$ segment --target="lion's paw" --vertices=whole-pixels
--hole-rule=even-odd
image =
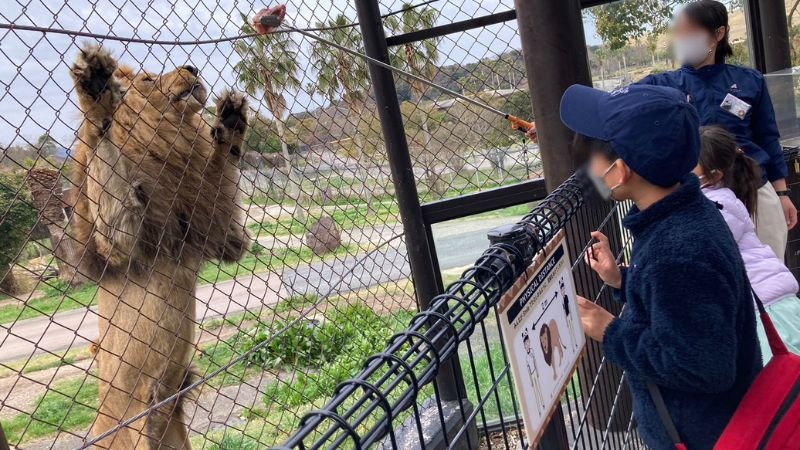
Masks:
[[[216,100],[217,119],[211,131],[214,142],[219,145],[226,144],[230,144],[230,152],[237,157],[241,156],[241,149],[239,145],[247,128],[248,122],[248,106],[246,98],[243,93],[234,91],[226,90]]]
[[[89,45],[82,47],[77,59],[72,68],[71,73],[73,79],[80,93],[90,96],[93,100],[99,98],[102,93],[109,89],[113,89],[118,88],[112,78],[113,74],[117,67],[117,62],[110,53],[99,45]]]

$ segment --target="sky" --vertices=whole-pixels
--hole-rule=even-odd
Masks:
[[[81,45],[95,41],[61,34],[0,30],[0,146],[29,143],[48,130],[62,147],[73,148],[75,128],[81,123],[68,71]],[[224,0],[19,0],[5,0],[0,11],[0,22],[40,26],[130,37],[177,40],[211,39],[240,34],[241,14],[250,16],[264,5],[250,1]],[[233,66],[239,59],[230,43],[184,46],[162,46],[105,41],[104,45],[124,64],[154,72],[169,71],[178,66],[189,64],[198,67],[204,80],[213,93],[236,85]],[[440,65],[465,64],[520,48],[514,21],[445,37],[439,44]],[[351,0],[289,0],[287,21],[298,27],[311,25],[343,13],[355,22],[356,13]],[[441,24],[513,9],[513,0],[440,0],[430,5],[441,11],[436,23]],[[298,59],[302,68],[301,81],[304,86],[314,82],[313,67],[308,58],[310,39],[296,34],[299,51]],[[302,91],[286,99],[292,112],[308,110],[327,104],[322,98]],[[382,0],[382,12],[400,9],[406,0]],[[585,19],[585,33],[589,44],[599,43],[593,24]]]

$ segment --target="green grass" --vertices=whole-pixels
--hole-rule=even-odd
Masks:
[[[82,430],[88,428],[94,419],[98,402],[98,387],[96,381],[79,378],[54,384],[52,389],[37,399],[35,403],[36,407],[32,415],[26,414],[19,414],[2,423],[5,432],[9,442],[13,446],[35,439],[55,434],[60,430]]]
[[[254,273],[276,270],[285,267],[292,267],[316,261],[358,254],[361,250],[358,246],[350,244],[342,245],[333,252],[321,256],[315,256],[309,247],[277,248],[268,252],[261,251],[257,254],[249,253],[241,260],[235,263],[207,264],[199,274],[199,282],[214,283],[231,279],[240,276],[250,275]]]
[[[331,211],[326,211],[326,214],[330,215],[341,230],[346,230],[386,224],[395,223],[399,220],[399,209],[395,202],[376,202],[370,207],[365,203],[337,207]],[[247,227],[259,236],[270,236],[291,234],[298,235],[305,233],[319,218],[322,213],[317,211],[307,217],[307,221],[300,221],[295,218],[282,219],[251,224]]]
[[[2,363],[0,369],[0,379],[20,373],[25,374],[62,366],[75,363],[77,361],[88,358],[90,354],[87,348],[78,348],[67,351],[63,356],[58,356],[46,354],[24,359],[16,362],[6,363]]]
[[[461,364],[468,397],[476,407],[483,398],[489,397],[484,404],[483,411],[487,421],[499,418],[501,414],[505,416],[513,414],[514,402],[512,397],[513,385],[509,385],[508,377],[504,374],[495,392],[489,390],[492,386],[496,378],[500,377],[501,372],[505,366],[501,345],[497,343],[489,344],[489,352],[481,351],[474,354],[475,377],[473,375],[472,368],[467,358],[461,357]],[[490,360],[494,375],[490,369]],[[517,403],[517,411],[521,407]],[[480,414],[477,420],[482,420]]]
[[[51,315],[61,312],[86,307],[95,304],[96,285],[88,284],[76,289],[71,289],[58,282],[47,282],[51,284],[44,286],[44,296],[36,299],[30,300],[24,304],[18,303],[12,303],[0,307],[0,325],[44,315]]]
[[[295,406],[331,393],[337,384],[358,370],[364,359],[372,354],[385,344],[390,336],[408,323],[412,313],[401,312],[388,316],[379,316],[365,306],[356,304],[348,306],[338,306],[326,312],[324,321],[320,323],[306,322],[291,326],[284,332],[275,334],[289,325],[293,318],[278,319],[243,330],[228,339],[210,345],[202,350],[201,355],[195,362],[201,374],[208,374],[258,346],[259,348],[225,371],[223,375],[211,381],[214,386],[221,386],[238,383],[251,374],[262,370],[301,369],[291,386],[277,380],[266,388],[269,397],[271,392],[287,404]],[[284,307],[286,311],[313,304],[313,297],[301,297]]]
[[[209,263],[199,272],[199,284],[220,282],[260,272],[272,271],[287,267],[294,267],[315,261],[358,254],[361,250],[357,245],[341,245],[337,250],[321,257],[317,256],[307,247],[274,249],[272,253],[248,254],[240,261],[233,263]],[[12,303],[0,306],[0,325],[22,320],[88,307],[96,304],[97,285],[89,283],[77,288],[71,288],[57,280],[43,285],[44,296],[22,303]]]
[[[300,311],[308,307],[315,305],[319,299],[316,295],[297,295],[281,301],[275,306],[274,313],[279,314],[294,311]]]

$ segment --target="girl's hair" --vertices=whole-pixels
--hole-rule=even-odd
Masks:
[[[738,199],[742,201],[751,216],[755,216],[758,195],[758,191],[762,184],[762,179],[760,166],[743,152],[738,146],[733,135],[722,127],[716,126],[705,126],[700,128],[701,142],[701,150],[698,162],[707,178],[716,173],[722,173],[722,184],[733,191]]]
[[[723,37],[717,44],[715,55],[715,60],[718,64],[724,62],[725,58],[733,55],[733,49],[729,40],[729,31],[728,12],[725,5],[715,0],[700,0],[689,3],[681,12],[693,23],[705,29],[715,37],[719,28],[724,26],[725,32]]]

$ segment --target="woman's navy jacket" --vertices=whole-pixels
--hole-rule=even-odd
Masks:
[[[763,75],[752,69],[726,64],[714,64],[696,70],[689,66],[673,71],[647,76],[638,83],[643,84],[668,86],[684,91],[690,103],[695,106],[701,116],[701,125],[720,125],[735,135],[738,143],[746,154],[758,162],[762,169],[764,182],[786,178],[788,171],[784,158],[773,106]],[[721,104],[728,93],[752,106],[743,119],[722,108]]]

